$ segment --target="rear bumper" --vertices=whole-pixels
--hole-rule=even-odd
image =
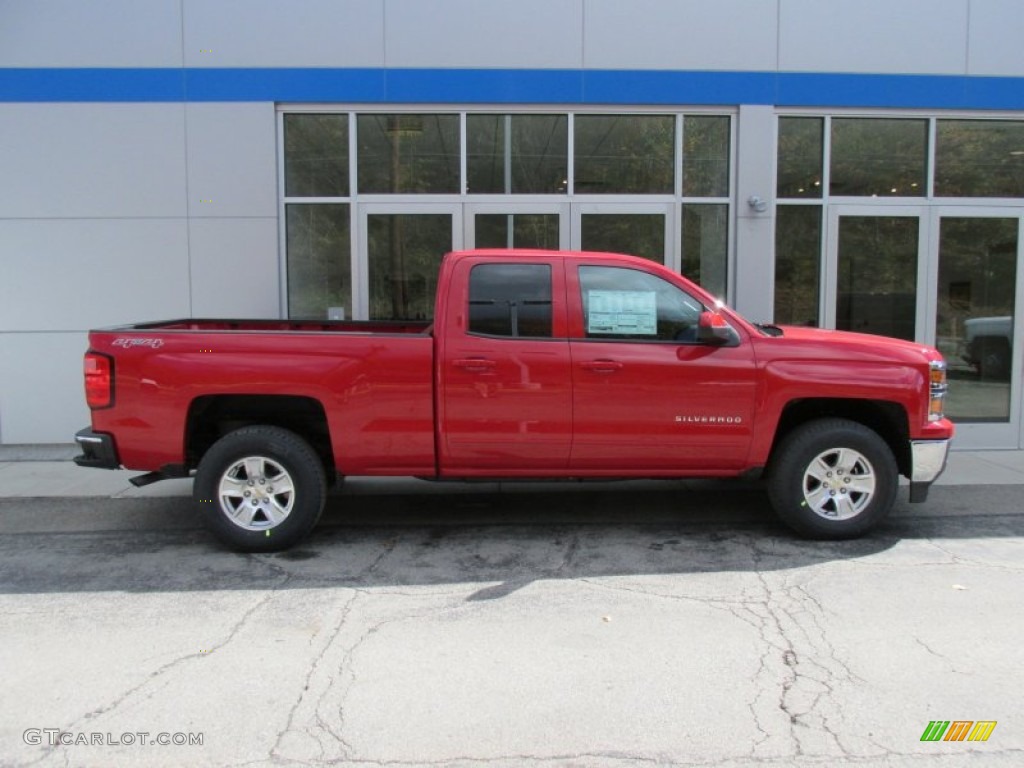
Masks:
[[[947,463],[950,440],[929,440],[911,441],[912,474],[910,480],[910,502],[922,502],[926,500],[930,486],[943,472]]]
[[[93,432],[89,427],[76,432],[75,441],[84,452],[73,459],[76,464],[83,467],[105,469],[120,469],[120,464],[112,435]]]

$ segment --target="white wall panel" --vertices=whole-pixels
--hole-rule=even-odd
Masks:
[[[277,218],[263,219],[194,219],[190,224],[190,247],[192,255],[192,314],[196,317],[223,318],[275,318],[280,316],[280,304]]]
[[[776,3],[762,0],[641,0],[586,0],[584,65],[589,68],[727,70],[773,70],[776,63],[777,22]]]
[[[89,423],[89,412],[85,404],[82,374],[82,357],[88,345],[85,333],[0,333],[0,358],[5,362],[0,368],[0,442],[7,444],[44,443],[71,443],[75,432]]]
[[[781,0],[779,69],[786,71],[945,74],[963,74],[966,66],[967,0],[860,0],[856,2],[823,2],[819,0]]]
[[[105,0],[101,3],[78,0],[0,0],[0,67],[178,67],[182,65],[180,7],[179,0]]]
[[[1024,4],[1019,0],[975,0],[970,7],[970,17],[968,71],[969,75],[1024,76]]]
[[[378,67],[383,65],[383,0],[236,0],[184,0],[185,65],[192,67]]]
[[[277,216],[276,126],[274,105],[270,103],[238,104],[189,104],[186,109],[187,119],[189,215],[195,217]]]
[[[0,329],[7,331],[59,331],[86,330],[92,327],[186,316],[189,312],[188,244],[186,219],[145,220],[141,219],[75,220],[0,220],[0,252],[3,256],[3,278],[0,282]]]
[[[177,104],[5,104],[0,105],[0,168],[4,169],[0,192],[0,218],[63,217],[151,217],[185,215],[185,162],[184,105]]]
[[[389,0],[386,4],[386,65],[390,67],[551,68],[579,68],[582,61],[581,0],[517,0],[513,2],[482,2],[478,0]]]

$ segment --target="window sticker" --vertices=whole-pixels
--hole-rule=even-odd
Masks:
[[[656,293],[652,291],[589,290],[588,295],[588,334],[657,335],[657,314]]]

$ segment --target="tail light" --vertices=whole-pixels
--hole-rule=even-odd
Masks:
[[[84,358],[84,374],[86,401],[90,409],[99,409],[108,407],[113,404],[113,360],[106,355],[89,351]]]
[[[930,363],[930,396],[928,417],[930,421],[937,421],[943,418],[945,397],[948,390],[946,364],[941,360],[935,360]]]

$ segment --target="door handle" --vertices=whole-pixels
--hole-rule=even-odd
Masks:
[[[598,373],[613,373],[622,369],[624,364],[611,360],[596,360],[581,363],[582,368],[588,371]]]
[[[456,367],[461,368],[469,372],[475,372],[480,373],[493,371],[496,367],[496,361],[482,358],[462,358],[453,360],[453,363]]]

